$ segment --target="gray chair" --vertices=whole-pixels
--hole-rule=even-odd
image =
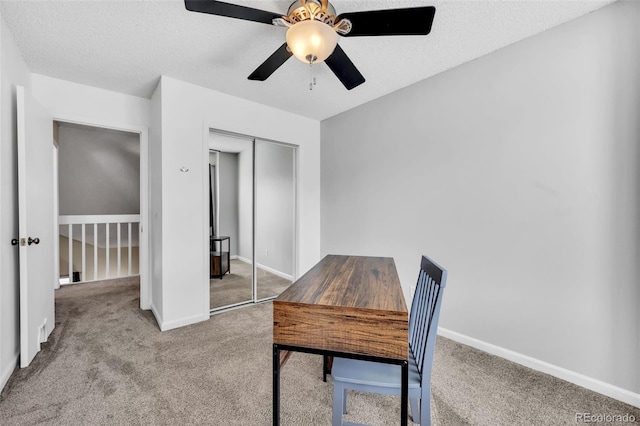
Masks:
[[[430,394],[430,380],[435,347],[439,313],[442,300],[442,293],[446,283],[447,272],[427,257],[422,256],[421,267],[410,313],[409,322],[409,386],[408,393],[413,421],[424,426],[431,425]],[[334,382],[332,426],[347,425],[342,418],[347,412],[347,390],[353,390],[382,394],[401,395],[401,370],[399,365],[387,364],[343,358],[334,358],[331,374]]]

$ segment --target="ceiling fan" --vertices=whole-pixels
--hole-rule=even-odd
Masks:
[[[278,26],[287,27],[286,42],[279,48],[248,77],[251,80],[264,81],[293,55],[305,63],[314,64],[324,61],[346,88],[350,90],[364,83],[365,79],[338,44],[338,34],[344,37],[369,36],[425,35],[431,31],[435,10],[434,6],[354,12],[337,15],[333,6],[326,0],[297,0],[290,5],[286,16],[276,13],[214,0],[185,0],[186,10],[246,20]]]

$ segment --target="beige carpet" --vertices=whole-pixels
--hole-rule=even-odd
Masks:
[[[214,309],[234,304],[253,300],[252,299],[251,265],[239,260],[231,260],[230,273],[223,275],[222,279],[216,278],[210,280],[210,308]],[[285,289],[291,285],[291,281],[283,278],[259,268],[257,270],[257,280],[258,300],[279,295]]]
[[[216,315],[206,322],[160,333],[151,313],[139,310],[138,284],[122,283],[96,283],[68,286],[56,291],[56,327],[48,343],[29,368],[16,370],[0,396],[0,425],[7,425],[271,425],[271,354],[272,304],[264,303]],[[640,410],[570,384],[439,337],[433,375],[433,426],[483,425],[576,425],[575,413],[631,414],[640,420]],[[321,357],[294,353],[282,372],[282,425],[330,425],[332,384],[321,381]],[[350,397],[350,420],[376,425],[398,425],[399,398],[357,394]]]

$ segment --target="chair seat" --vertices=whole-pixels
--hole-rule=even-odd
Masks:
[[[342,358],[335,357],[333,363],[331,374],[334,380],[358,385],[380,387],[393,389],[397,388],[399,393],[401,385],[401,367],[398,365]],[[409,392],[420,389],[420,375],[414,357],[409,354]]]

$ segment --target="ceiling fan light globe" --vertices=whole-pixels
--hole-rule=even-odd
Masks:
[[[323,61],[333,53],[338,41],[338,35],[333,28],[323,22],[312,20],[307,20],[295,24],[288,29],[286,35],[286,41],[289,48],[295,57],[301,61],[307,63],[313,63]]]

